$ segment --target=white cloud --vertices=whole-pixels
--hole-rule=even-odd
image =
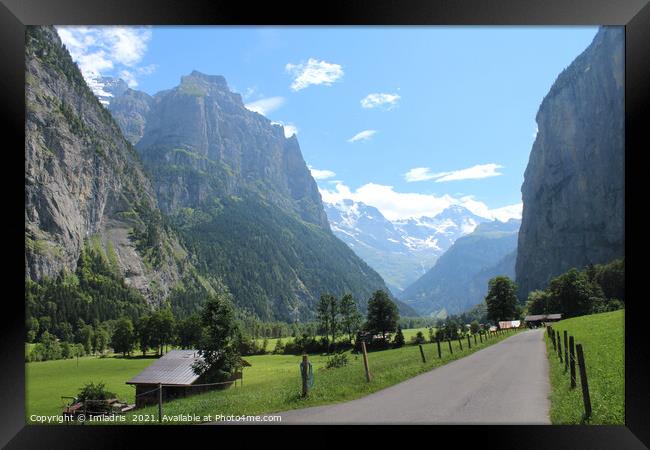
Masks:
[[[477,165],[464,169],[453,171],[433,173],[426,167],[420,167],[411,169],[404,175],[406,182],[411,182],[424,181],[433,179],[437,182],[442,182],[475,179],[480,179],[502,175],[498,170],[504,167],[498,164],[490,163],[486,164]]]
[[[290,86],[293,91],[298,91],[312,85],[316,85],[323,84],[328,86],[342,77],[344,73],[341,65],[324,61],[319,61],[310,57],[307,63],[291,64],[291,63],[286,64],[285,70],[295,78]]]
[[[507,206],[491,210],[486,204],[476,200],[471,196],[466,196],[459,198],[446,194],[439,196],[429,194],[396,192],[393,186],[384,185],[373,183],[368,183],[353,191],[343,183],[339,183],[331,190],[319,188],[323,201],[327,203],[336,203],[346,199],[362,202],[378,209],[388,220],[401,220],[413,217],[434,216],[449,206],[454,205],[460,205],[480,216],[492,219],[506,220],[510,218],[521,218],[521,204]]]
[[[87,83],[96,95],[110,97],[100,80],[102,76],[109,75],[113,70],[117,70],[117,75],[129,84],[131,88],[138,86],[137,77],[151,74],[155,71],[156,67],[153,63],[142,67],[138,66],[145,54],[152,34],[149,27],[100,26],[96,27],[76,26],[55,27],[61,39],[79,68]]]
[[[368,109],[379,107],[389,110],[393,108],[397,103],[401,97],[397,94],[377,93],[373,93],[368,95],[360,101],[362,107]]]
[[[352,138],[348,139],[348,142],[353,143],[358,141],[362,141],[367,140],[375,134],[378,132],[375,130],[365,130],[358,133],[354,136]]]
[[[272,97],[264,98],[245,104],[245,107],[249,110],[264,115],[276,110],[284,104],[285,100],[282,96]]]
[[[112,58],[117,62],[129,66],[133,66],[141,61],[147,49],[147,44],[151,36],[151,30],[147,28],[139,28],[119,26],[113,27],[101,27],[101,35],[104,42],[110,49]]]
[[[274,121],[270,124],[282,126],[285,137],[285,138],[289,138],[294,135],[298,134],[298,129],[294,124],[290,123],[286,123],[275,121]]]
[[[324,180],[336,176],[336,173],[332,171],[328,170],[322,170],[316,169],[310,166],[309,165],[309,169],[311,173],[313,178],[317,180]]]

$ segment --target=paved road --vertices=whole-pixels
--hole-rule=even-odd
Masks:
[[[549,424],[549,396],[548,364],[542,328],[514,335],[497,344],[388,388],[353,401],[331,405],[281,412],[282,424],[337,424],[364,423],[493,424]]]

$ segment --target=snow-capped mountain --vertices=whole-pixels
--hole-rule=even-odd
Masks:
[[[396,221],[391,221],[385,218],[378,209],[360,202],[347,199],[336,203],[325,203],[325,209],[332,231],[383,277],[387,284],[396,295],[417,279],[433,266],[438,257],[448,249],[457,238],[470,233],[481,223],[491,220],[478,216],[461,206],[453,205],[433,217],[422,217]]]

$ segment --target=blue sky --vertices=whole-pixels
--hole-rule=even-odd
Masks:
[[[95,79],[100,75],[123,77],[133,87],[151,94],[177,86],[181,76],[194,70],[225,76],[231,89],[241,93],[248,107],[285,126],[285,134],[296,132],[306,161],[316,178],[325,201],[350,198],[376,206],[390,219],[434,214],[451,204],[461,204],[481,215],[503,219],[520,216],[523,175],[536,131],[535,116],[540,103],[559,73],[588,46],[596,33],[597,27],[160,27],[138,28],[106,27],[66,27],[57,29],[93,89],[101,90]]]

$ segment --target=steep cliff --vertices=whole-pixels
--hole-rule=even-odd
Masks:
[[[215,197],[255,192],[271,203],[307,222],[329,229],[328,223],[317,187],[304,160],[296,137],[285,138],[282,127],[272,124],[270,120],[245,108],[240,95],[230,91],[223,76],[207,75],[196,71],[182,77],[180,85],[155,95],[148,111],[142,137],[136,144],[146,165],[152,174],[161,208],[169,214],[181,207],[204,206]],[[124,101],[119,95],[109,108],[120,118],[126,116]],[[125,121],[122,128],[127,130],[133,125]]]
[[[91,239],[99,243],[116,261],[128,285],[138,288],[151,302],[161,301],[178,277],[178,270],[173,254],[182,255],[184,251],[163,226],[152,186],[142,170],[137,152],[124,138],[111,116],[90,90],[52,27],[27,27],[26,39],[25,201],[25,275],[33,280],[56,277],[65,269],[71,273],[75,270],[84,242]]]
[[[516,271],[519,294],[523,300],[531,290],[545,287],[549,280],[572,267],[581,268],[590,263],[605,263],[624,254],[624,31],[622,27],[604,27],[599,30],[590,46],[560,74],[542,103],[537,114],[538,133],[531,152],[522,187],[523,215],[519,238]]]

